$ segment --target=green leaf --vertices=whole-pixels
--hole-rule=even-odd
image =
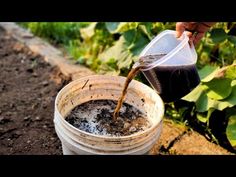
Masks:
[[[95,33],[95,28],[97,24],[97,22],[95,22],[91,23],[88,27],[82,28],[80,29],[81,37],[86,40],[92,37]]]
[[[226,133],[227,137],[230,143],[235,150],[236,148],[236,117],[235,115],[230,117],[229,116],[228,126],[227,124]]]
[[[209,104],[212,104],[212,100],[208,98],[206,94],[203,92],[202,92],[199,98],[196,102],[195,105],[196,103],[196,111],[200,112],[204,112],[208,110],[209,108]]]
[[[230,35],[228,35],[228,40],[235,45],[236,45],[236,36]]]
[[[225,77],[231,79],[236,79],[236,65],[231,65],[229,66],[228,66],[225,73]]]
[[[204,79],[216,70],[220,68],[216,66],[207,65],[205,66],[200,70],[199,71],[199,75],[201,80]]]
[[[219,110],[222,110],[230,106],[230,105],[232,105],[227,102],[221,102],[217,100],[214,100],[208,97],[207,96],[204,92],[196,102],[196,111],[200,112],[204,112],[207,111],[212,108]]]
[[[231,83],[231,85],[232,87],[236,85],[236,80],[233,80]]]
[[[112,68],[117,69],[117,60],[116,60],[113,58],[112,58],[106,62],[107,65]]]
[[[227,102],[228,103],[228,107],[232,107],[236,105],[236,85],[235,85],[231,87],[232,89],[232,91],[230,95],[225,99],[221,100],[221,102]]]
[[[204,123],[208,122],[211,115],[214,110],[215,109],[209,109],[206,115],[206,111],[205,113],[198,113],[197,116],[198,120]]]
[[[213,108],[221,111],[225,109],[226,108],[230,108],[236,105],[236,86],[234,86],[232,87],[232,91],[230,95],[230,96],[227,97],[227,98],[220,101],[216,100],[212,100],[210,97],[208,100],[208,104],[206,108],[206,110],[211,109],[209,108]]]
[[[221,79],[223,78],[216,78],[212,80],[209,82],[203,84],[206,85],[209,89],[207,93],[207,95],[208,97],[213,99],[220,100],[225,98],[229,96],[232,90],[231,83],[231,79],[225,78]]]
[[[111,47],[104,51],[103,53],[99,54],[98,58],[103,62],[105,63],[112,59],[113,59],[118,62],[117,63],[119,69],[124,68],[129,68],[132,62],[132,57],[130,53],[128,52],[127,47],[125,43],[125,40],[123,36],[121,36],[117,42]]]
[[[132,53],[134,55],[139,55],[144,48],[150,41],[148,38],[141,33],[139,32],[136,37],[135,41],[133,43],[129,48],[129,49]]]
[[[225,110],[226,114],[226,117],[229,117],[233,115],[236,115],[236,108],[234,107],[235,108],[227,109]]]
[[[120,22],[107,22],[105,23],[106,27],[111,34],[112,32],[112,34],[117,32],[118,27],[120,24]]]
[[[199,84],[201,85],[199,85],[195,88],[187,95],[182,98],[184,100],[191,102],[196,102],[199,98],[201,95],[207,88],[206,86]]]
[[[221,67],[216,67],[214,71],[213,68],[210,69],[211,68],[207,68],[202,71],[200,69],[201,76],[205,78],[203,78],[201,80],[201,82],[208,82],[212,80],[216,75],[218,72],[220,68]],[[208,74],[206,73],[210,73],[209,75],[205,76],[205,74]],[[211,74],[209,70],[213,70],[212,71]]]
[[[152,23],[148,22],[146,22],[145,25],[139,25],[139,29],[143,30],[142,31],[148,38],[150,41],[152,38],[152,32],[151,34]]]
[[[134,41],[136,37],[137,31],[138,30],[133,29],[135,30],[130,30],[123,33],[123,36],[125,40],[127,46],[130,46]]]
[[[212,40],[214,43],[218,43],[222,42],[227,39],[228,36],[227,35],[225,31],[223,30],[225,29],[219,28],[215,28],[211,30],[211,36],[210,36]]]
[[[116,31],[116,32],[121,33],[123,33],[129,30],[136,29],[137,29],[137,28],[139,24],[139,22],[121,22],[118,27]]]

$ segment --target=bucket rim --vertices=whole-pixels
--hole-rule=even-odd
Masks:
[[[131,80],[133,81],[129,84],[132,84],[132,82],[136,84],[140,84],[147,89],[151,89],[156,94],[156,98],[158,99],[157,103],[158,103],[160,107],[159,114],[160,116],[158,121],[153,127],[151,124],[151,127],[143,131],[135,133],[130,135],[122,136],[114,136],[98,135],[83,131],[75,127],[65,120],[59,111],[57,107],[57,104],[60,96],[64,90],[65,89],[74,85],[82,80],[85,80],[89,78],[93,77],[93,79],[102,77],[105,78],[118,78],[125,81],[126,77],[121,76],[117,76],[103,75],[93,74],[95,75],[91,75],[83,77],[82,77],[71,82],[61,89],[58,93],[55,100],[55,111],[64,124],[69,127],[76,132],[90,136],[95,138],[99,138],[111,140],[119,140],[128,139],[132,138],[133,139],[148,133],[156,129],[162,121],[164,117],[164,103],[160,96],[150,87],[142,83],[135,80]]]

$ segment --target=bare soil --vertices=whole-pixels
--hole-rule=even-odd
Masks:
[[[62,154],[61,145],[54,130],[53,120],[54,102],[56,94],[68,81],[60,72],[57,68],[53,67],[46,63],[42,57],[33,53],[23,45],[17,42],[9,36],[0,28],[0,101],[0,154]]]

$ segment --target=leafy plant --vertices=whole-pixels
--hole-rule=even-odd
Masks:
[[[201,78],[201,84],[181,100],[174,103],[166,104],[166,115],[187,123],[198,128],[199,131],[204,134],[210,139],[222,144],[222,137],[226,137],[232,147],[235,147],[236,137],[235,129],[236,101],[236,60],[236,22],[219,22],[207,32],[196,48],[198,55],[197,67]],[[121,75],[126,76],[132,65],[137,60],[140,53],[143,49],[157,34],[166,29],[175,29],[175,22],[95,22],[89,23],[85,22],[71,23],[58,22],[54,23],[39,22],[35,23],[19,23],[30,29],[34,33],[48,39],[54,43],[64,45],[69,53],[78,63],[86,65],[98,73],[104,74]],[[147,84],[149,84],[141,72],[136,79]],[[217,133],[222,132],[222,136]]]

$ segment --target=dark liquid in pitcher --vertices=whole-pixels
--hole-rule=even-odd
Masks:
[[[158,92],[161,98],[162,98],[164,102],[170,102],[175,101],[183,97],[189,93],[200,83],[200,79],[195,65],[184,65],[182,66],[156,66],[156,67],[146,71],[142,71],[150,83]]]
[[[146,71],[142,71],[149,82],[158,93],[164,102],[170,102],[175,101],[181,98],[186,95],[200,83],[200,79],[197,72],[195,65],[188,65],[184,66],[156,66],[156,67]],[[139,71],[143,69],[148,68],[148,65],[162,58],[166,54],[159,54],[155,55],[142,56],[129,73],[126,79],[122,92],[115,110],[113,114],[113,120],[116,121],[118,115],[126,94],[128,86],[132,80]]]

